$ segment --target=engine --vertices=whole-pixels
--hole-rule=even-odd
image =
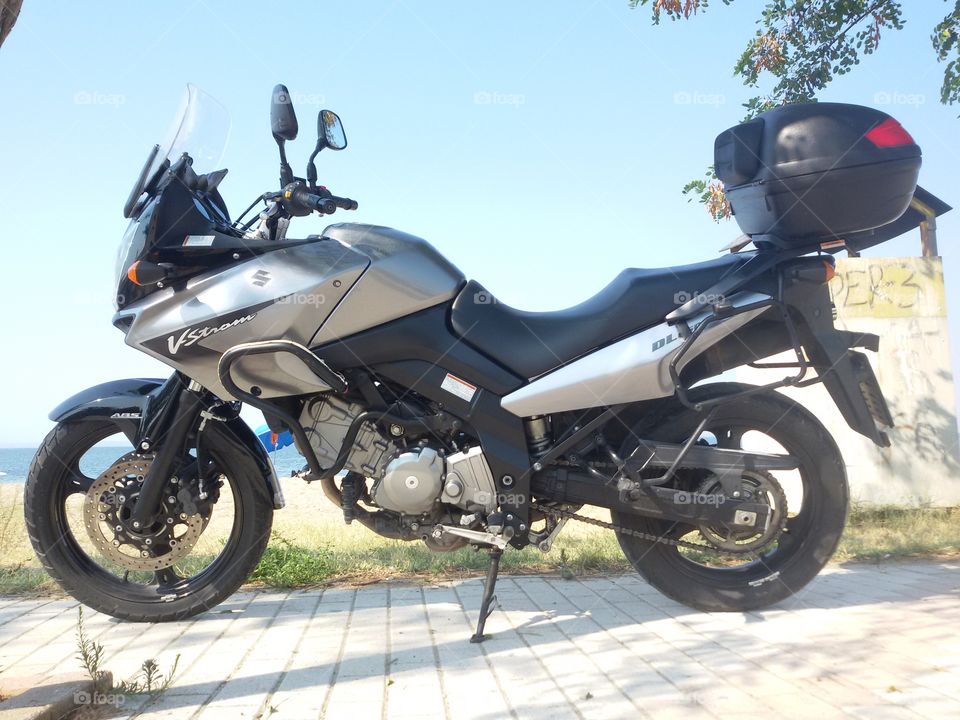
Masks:
[[[364,423],[357,435],[344,468],[374,481],[368,493],[373,502],[381,508],[406,515],[421,516],[434,513],[438,504],[455,507],[468,513],[490,514],[497,509],[497,496],[494,478],[479,446],[449,454],[436,439],[422,440],[410,446],[403,439],[385,436],[373,423]],[[328,466],[334,463],[355,418],[364,411],[364,406],[332,397],[320,396],[310,400],[303,409],[300,422],[307,431],[312,446],[321,464]]]

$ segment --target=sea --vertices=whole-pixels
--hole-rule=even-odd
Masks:
[[[21,483],[25,481],[30,464],[38,448],[0,448],[0,483]],[[81,470],[89,477],[95,477],[111,466],[119,457],[132,450],[131,446],[96,446],[90,449],[81,460]],[[287,477],[304,468],[306,462],[292,445],[269,453],[274,464],[278,477]]]

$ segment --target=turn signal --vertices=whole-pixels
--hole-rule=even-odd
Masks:
[[[167,276],[167,268],[162,265],[145,261],[139,260],[130,265],[127,271],[127,276],[130,281],[136,285],[141,286],[149,285],[163,281]]]
[[[825,278],[824,283],[829,283],[836,275],[836,270],[834,264],[830,262],[825,260],[823,263],[825,270]]]

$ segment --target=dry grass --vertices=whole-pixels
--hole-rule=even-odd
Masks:
[[[54,585],[42,568],[34,553],[28,538],[23,518],[23,486],[19,484],[1,484],[0,489],[0,594],[18,593],[50,589],[54,589]]]
[[[257,584],[280,587],[299,587],[339,582],[368,583],[394,578],[434,580],[475,576],[485,571],[487,555],[467,548],[451,553],[433,553],[419,542],[407,543],[382,539],[357,523],[345,527],[340,512],[326,501],[318,486],[308,486],[298,480],[286,480],[284,486],[289,506],[276,514],[271,545],[250,581]],[[957,557],[960,553],[960,509],[854,509],[834,562],[865,561],[912,557]],[[569,523],[547,555],[529,547],[522,551],[508,550],[503,557],[503,572],[518,574],[547,572],[580,575],[612,573],[630,571],[612,532],[576,523]],[[49,592],[57,590],[37,561],[27,538],[22,517],[22,485],[0,485],[0,594]],[[217,546],[216,525],[212,524],[202,541],[209,553]],[[596,510],[596,517],[607,518],[605,511]]]
[[[872,508],[854,507],[850,514],[844,536],[833,561],[859,561],[910,557],[914,556],[954,558],[960,555],[960,508],[933,508],[907,509],[891,507]]]

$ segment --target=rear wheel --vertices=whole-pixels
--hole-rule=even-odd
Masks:
[[[153,457],[103,443],[122,437],[110,421],[84,421],[60,424],[51,431],[32,462],[25,487],[24,508],[29,537],[45,569],[65,591],[88,606],[123,620],[155,622],[181,619],[205,611],[227,598],[244,582],[261,557],[269,539],[273,508],[265,482],[252,457],[226,449],[229,430],[217,423],[209,424],[196,449],[185,454],[178,476],[169,478],[163,494],[162,513],[147,527],[134,530],[129,516]]]
[[[635,569],[657,589],[679,602],[704,611],[742,611],[765,607],[791,596],[816,576],[835,551],[844,527],[849,495],[841,452],[823,425],[806,409],[778,392],[766,391],[723,403],[697,442],[720,447],[790,454],[800,460],[798,470],[765,473],[743,472],[739,487],[758,501],[770,505],[772,519],[766,532],[737,534],[724,527],[706,527],[617,513],[612,520],[625,528],[692,543],[700,547],[687,548],[652,542],[618,532],[619,544]],[[671,442],[683,442],[695,429],[703,415],[685,409],[657,426],[656,431],[636,427],[630,437],[640,436]],[[707,471],[680,471],[673,484],[695,498],[719,494],[719,480]],[[692,400],[701,400],[744,387],[726,384],[705,386],[695,389]],[[620,450],[627,455],[637,445],[628,438]]]

